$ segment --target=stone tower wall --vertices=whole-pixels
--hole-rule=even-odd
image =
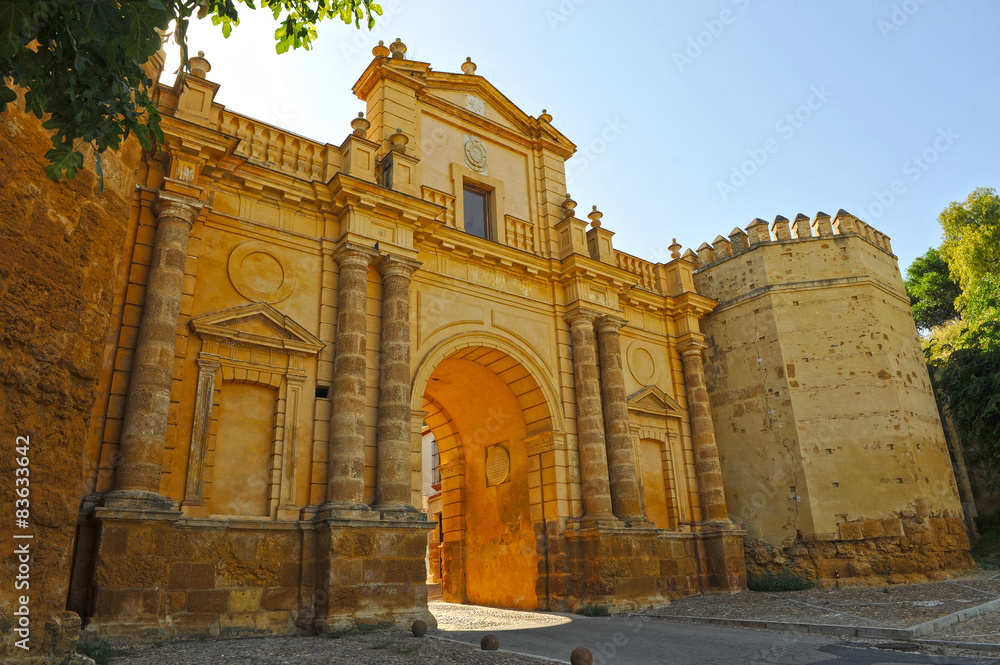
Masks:
[[[120,266],[141,152],[137,139],[127,140],[120,151],[103,154],[104,190],[99,196],[93,156],[88,153],[84,168],[72,180],[50,181],[43,170],[51,143],[41,120],[24,111],[23,96],[0,116],[0,439],[4,442],[0,461],[0,501],[6,518],[0,524],[0,538],[5,548],[0,567],[5,588],[0,597],[0,617],[14,618],[22,594],[28,598],[28,652],[13,644],[23,638],[6,622],[0,640],[0,662],[28,662],[47,653],[65,654],[73,651],[80,628],[80,616],[65,610],[79,504],[85,492],[84,446],[94,405],[110,322],[112,295]],[[31,539],[12,540],[15,488],[15,446],[24,444],[27,437],[29,528],[13,530],[19,535],[33,535]],[[13,550],[26,544],[31,555],[26,586],[16,591],[11,587],[22,562]]]
[[[699,247],[696,285],[700,293],[720,302],[706,321],[708,383],[730,514],[748,530],[748,564],[773,567],[792,566],[814,577],[867,577],[873,574],[922,574],[968,564],[959,499],[947,449],[903,283],[887,237],[842,210],[833,220],[822,214],[811,220],[800,215],[793,223],[780,217],[770,226],[758,219],[746,229]],[[916,559],[906,548],[922,552]]]

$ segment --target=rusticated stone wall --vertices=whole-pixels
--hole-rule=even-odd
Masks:
[[[912,517],[877,520],[872,519],[841,523],[835,538],[797,538],[792,545],[779,549],[759,539],[746,539],[747,566],[750,577],[790,570],[796,574],[829,585],[835,580],[856,584],[911,583],[948,578],[952,572],[976,566],[969,552],[969,542],[962,517]]]
[[[92,155],[74,179],[52,182],[44,175],[45,153],[51,146],[49,135],[35,116],[24,113],[22,97],[0,116],[0,398],[0,504],[4,518],[0,522],[0,540],[4,548],[0,569],[5,588],[0,596],[0,660],[66,653],[75,644],[80,625],[80,616],[65,610],[78,508],[83,494],[84,449],[111,317],[111,296],[121,259],[141,151],[136,139],[127,141],[120,152],[103,154],[104,194],[98,195]],[[30,600],[30,652],[17,648],[9,623],[14,611],[15,593],[7,586],[18,566],[10,547],[14,505],[13,450],[17,436],[30,437],[30,527],[17,532],[31,535],[30,588],[22,591]]]

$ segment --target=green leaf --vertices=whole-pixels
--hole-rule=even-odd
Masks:
[[[7,58],[12,56],[25,46],[25,41],[21,33],[29,24],[34,3],[30,0],[5,0],[0,5],[0,58]]]
[[[16,100],[17,96],[15,91],[5,86],[0,86],[0,114],[6,109],[7,104]]]
[[[57,181],[64,176],[69,179],[73,179],[82,166],[84,161],[83,154],[72,150],[71,146],[64,144],[47,152],[45,156],[50,163],[45,169],[46,174],[52,181]]]

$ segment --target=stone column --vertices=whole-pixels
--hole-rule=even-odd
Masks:
[[[598,339],[601,374],[601,389],[610,483],[611,499],[614,514],[620,519],[632,522],[645,522],[645,514],[640,495],[635,452],[630,431],[625,382],[621,355],[620,328],[626,322],[616,317],[606,316],[599,319],[596,326]]]
[[[702,516],[702,521],[721,524],[729,522],[720,463],[706,384],[702,354],[705,344],[697,340],[690,340],[677,348],[682,354],[689,415],[691,423],[696,472],[698,481]]]
[[[614,523],[611,502],[599,373],[598,369],[594,327],[595,313],[584,310],[577,310],[566,316],[570,324],[572,337],[574,374],[576,391],[577,430],[584,513],[584,521]]]
[[[378,268],[383,277],[381,351],[378,409],[376,509],[385,512],[417,512],[411,504],[411,415],[410,392],[410,326],[409,305],[411,276],[420,262],[386,254],[378,263]]]
[[[335,338],[335,356],[332,385],[332,410],[330,429],[327,502],[322,506],[322,510],[371,510],[364,502],[366,368],[366,324],[367,278],[369,265],[375,254],[374,250],[348,242],[339,248],[333,256],[339,265],[337,305],[337,326]]]
[[[157,226],[154,238],[142,312],[126,401],[114,490],[107,497],[105,503],[125,502],[135,507],[170,508],[172,503],[159,494],[162,460],[167,428],[179,315],[189,234],[203,204],[195,198],[161,191],[156,202]]]

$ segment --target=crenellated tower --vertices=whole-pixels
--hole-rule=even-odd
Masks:
[[[707,379],[730,514],[748,530],[748,565],[753,569],[791,567],[816,578],[861,577],[884,573],[918,576],[968,565],[961,507],[943,433],[903,282],[888,237],[842,209],[832,218],[821,211],[811,219],[799,213],[793,221],[778,215],[770,225],[761,218],[698,247],[695,283],[699,293],[720,302],[705,322]]]

